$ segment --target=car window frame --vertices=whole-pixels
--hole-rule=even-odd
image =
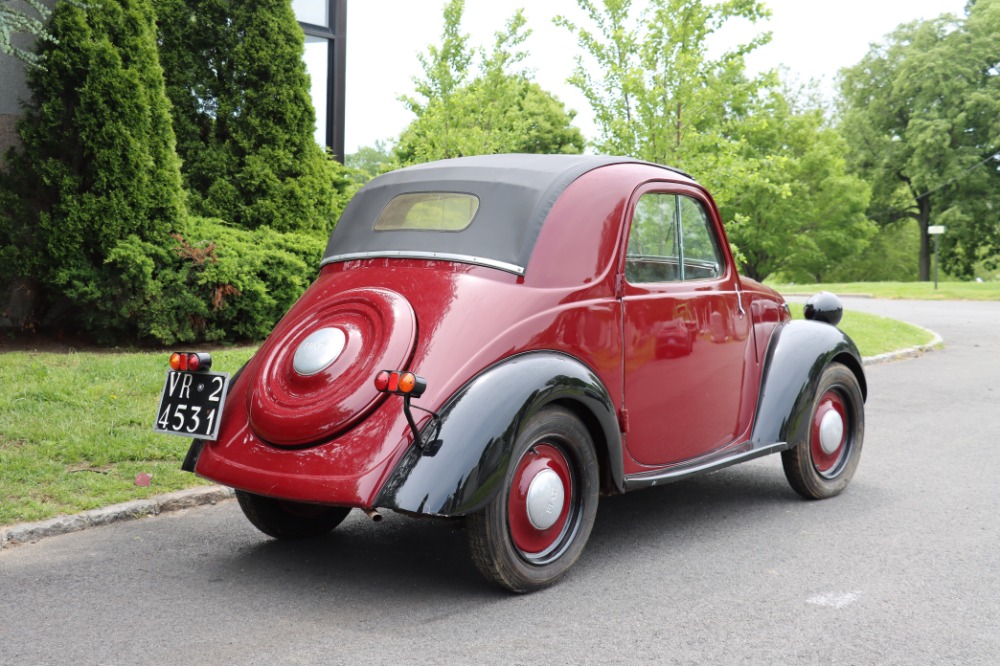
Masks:
[[[711,198],[699,186],[676,182],[655,180],[643,183],[634,189],[630,197],[624,214],[620,237],[620,251],[617,263],[617,268],[622,287],[626,285],[639,290],[649,289],[660,290],[667,288],[689,289],[708,283],[727,283],[734,279],[735,271],[733,262],[718,210]],[[626,273],[626,263],[628,259],[628,244],[637,207],[641,198],[648,194],[663,194],[689,197],[696,202],[705,214],[706,226],[710,233],[719,258],[719,274],[714,277],[642,282],[630,281]]]

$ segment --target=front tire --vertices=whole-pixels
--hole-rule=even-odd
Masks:
[[[594,524],[598,500],[598,464],[592,439],[582,422],[569,411],[560,407],[550,407],[540,412],[526,422],[516,440],[501,490],[481,512],[468,517],[467,526],[470,548],[475,565],[487,579],[511,591],[520,593],[534,591],[552,584],[564,575],[580,556]]]
[[[237,490],[236,494],[240,507],[247,518],[258,530],[274,538],[282,540],[295,540],[316,537],[330,532],[342,522],[350,512],[350,508],[320,505],[275,499]]]
[[[822,374],[812,406],[806,440],[781,454],[786,478],[794,490],[807,499],[823,499],[837,495],[847,487],[859,463],[864,437],[864,402],[857,378],[846,366],[832,362]]]

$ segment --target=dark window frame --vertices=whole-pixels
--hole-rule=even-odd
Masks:
[[[347,0],[326,0],[328,4],[329,27],[298,21],[305,35],[328,40],[328,70],[326,109],[325,143],[339,162],[343,163],[345,155],[346,59],[346,28]]]

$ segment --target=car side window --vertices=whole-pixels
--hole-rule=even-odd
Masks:
[[[648,193],[641,196],[636,205],[628,241],[625,271],[626,279],[631,283],[668,282],[714,278],[722,275],[722,257],[708,215],[700,202],[689,196],[663,193]]]

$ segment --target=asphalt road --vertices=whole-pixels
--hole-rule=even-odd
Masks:
[[[588,550],[567,579],[553,588],[530,596],[512,596],[488,587],[473,569],[459,525],[391,516],[377,525],[356,514],[330,536],[310,543],[284,544],[265,539],[245,522],[235,502],[78,532],[0,551],[0,664],[642,664],[1000,664],[1000,487],[995,453],[1000,422],[1000,303],[913,303],[849,299],[847,306],[896,317],[934,329],[945,338],[946,348],[915,359],[870,366],[866,440],[861,465],[851,487],[838,498],[820,502],[801,501],[786,485],[777,456],[766,458],[689,481],[603,500]]]

